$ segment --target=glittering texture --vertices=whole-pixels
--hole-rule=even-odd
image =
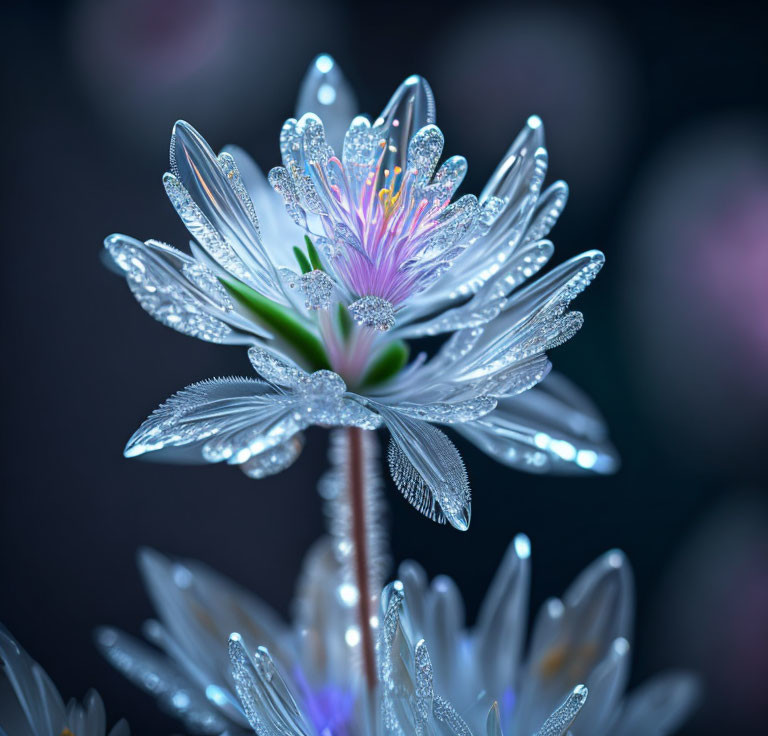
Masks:
[[[448,521],[456,528],[464,531],[469,527],[471,494],[464,464],[454,445],[441,431],[429,424],[409,418],[380,405],[378,410],[384,417],[392,437],[388,453],[389,467],[395,484],[407,500],[422,513],[440,523]]]
[[[234,159],[230,153],[224,152],[218,155],[219,163],[224,174],[227,178],[233,190],[242,204],[258,236],[261,237],[261,229],[252,200],[247,190],[244,185],[236,163]]]
[[[206,250],[215,261],[238,278],[248,283],[255,283],[255,278],[229,244],[228,245],[193,200],[187,191],[173,174],[168,173],[163,176],[163,182],[168,197],[181,219],[197,242]]]
[[[305,304],[306,308],[312,310],[327,309],[331,304],[334,287],[333,281],[326,273],[321,270],[316,269],[300,276],[299,279],[300,289],[305,298]]]
[[[369,295],[361,298],[349,305],[349,310],[353,317],[356,323],[362,326],[369,327],[382,331],[386,331],[392,328],[395,323],[395,315],[393,305],[388,301],[379,297]]]
[[[545,722],[541,728],[536,732],[536,736],[564,736],[568,728],[572,723],[587,700],[588,690],[582,685],[578,685],[565,701]]]
[[[167,245],[150,241],[145,244],[120,236],[114,236],[107,242],[107,249],[118,267],[124,271],[130,288],[140,305],[157,320],[185,334],[211,342],[220,343],[226,341],[233,336],[233,330],[224,320],[233,309],[232,302],[208,268]]]
[[[298,457],[303,447],[303,439],[299,434],[274,447],[268,449],[252,457],[240,466],[241,470],[249,477],[257,480],[280,472],[291,465]]]
[[[311,731],[305,722],[301,713],[266,648],[260,646],[251,656],[246,649],[239,634],[233,633],[229,640],[229,651],[235,685],[249,723],[257,734],[267,736],[310,736]]]

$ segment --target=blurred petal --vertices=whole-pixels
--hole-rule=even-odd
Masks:
[[[200,689],[168,659],[146,645],[123,633],[111,628],[101,628],[96,631],[96,644],[108,661],[130,681],[155,697],[163,710],[181,719],[192,732],[203,734],[220,734],[227,726],[227,722],[217,713],[215,708],[200,694]]]
[[[695,677],[688,673],[678,672],[670,672],[656,676],[633,691],[627,699],[620,716],[612,731],[617,736],[643,736],[652,733],[662,736],[673,733],[691,713],[700,697],[700,687]]]
[[[518,534],[509,546],[500,566],[482,603],[475,628],[476,664],[488,692],[496,696],[519,687],[517,681],[526,628],[530,581],[530,542],[525,535]]]
[[[475,422],[456,426],[456,430],[474,442],[477,446],[499,462],[530,472],[569,473],[587,472],[608,473],[614,472],[618,466],[617,454],[607,438],[607,431],[600,415],[588,399],[565,378],[551,373],[541,384],[512,398],[500,400],[495,411]]]
[[[296,119],[308,112],[316,113],[323,121],[328,141],[337,153],[341,153],[341,149],[346,131],[351,121],[358,111],[357,104],[353,91],[335,60],[327,54],[321,54],[314,59],[307,72],[301,85],[296,105]]]

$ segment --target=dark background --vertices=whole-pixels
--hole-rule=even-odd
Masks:
[[[459,440],[474,488],[472,528],[466,535],[428,523],[388,488],[389,523],[395,560],[416,557],[430,573],[447,572],[460,583],[471,618],[511,536],[524,530],[533,540],[533,606],[561,592],[578,571],[607,548],[622,547],[633,562],[639,593],[633,683],[670,664],[701,670],[708,687],[704,708],[685,734],[759,733],[768,709],[768,527],[765,492],[768,442],[768,184],[765,13],[757,4],[643,3],[498,4],[322,3],[113,0],[6,7],[2,21],[4,162],[2,206],[3,422],[0,539],[0,617],[68,697],[98,687],[112,721],[125,714],[136,734],[166,734],[179,728],[99,658],[90,638],[95,624],[110,623],[134,632],[151,612],[133,561],[137,545],[204,560],[287,613],[302,554],[322,530],[321,505],[313,487],[325,463],[326,433],[311,430],[302,460],[284,474],[256,483],[233,469],[174,467],[123,460],[121,447],[146,414],[173,391],[202,378],[250,371],[243,350],[208,346],[167,329],[140,311],[123,283],[99,265],[100,242],[114,230],[184,245],[187,238],[160,188],[173,120],[190,120],[215,147],[237,141],[266,168],[277,163],[278,126],[290,115],[304,69],[317,52],[332,53],[357,91],[361,110],[376,114],[403,77],[418,71],[432,82],[447,152],[467,155],[471,169],[462,190],[477,192],[529,113],[540,113],[548,130],[551,176],[571,183],[572,200],[553,234],[557,262],[590,247],[605,250],[608,266],[578,304],[587,321],[579,336],[551,354],[556,367],[583,386],[605,413],[624,466],[613,478],[537,478],[501,467]]]

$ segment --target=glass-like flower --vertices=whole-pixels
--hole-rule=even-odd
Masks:
[[[251,727],[259,734],[290,734],[294,736],[363,736],[370,734],[545,735],[565,734],[574,718],[573,736],[638,736],[671,734],[692,709],[697,689],[692,676],[679,672],[663,674],[626,696],[634,601],[631,577],[624,555],[611,550],[585,570],[560,599],[547,600],[536,620],[528,648],[524,644],[530,571],[528,538],[516,536],[486,596],[474,627],[466,628],[461,597],[453,580],[442,575],[429,584],[421,567],[409,561],[400,566],[400,580],[388,585],[381,595],[381,608],[371,621],[378,638],[375,689],[369,692],[361,675],[361,632],[355,616],[357,589],[347,580],[332,541],[324,538],[309,552],[298,588],[292,624],[286,624],[261,601],[199,563],[172,561],[151,550],[140,553],[140,567],[160,620],[147,623],[145,633],[162,653],[114,629],[99,629],[96,641],[109,660],[136,684],[157,696],[164,708],[182,719],[190,731],[201,734],[244,733]]]
[[[129,736],[129,729],[126,722],[121,720],[107,733],[104,705],[98,693],[92,690],[87,693],[82,705],[73,699],[66,706],[55,686],[41,666],[30,657],[7,630],[0,624],[0,681],[5,676],[11,688],[0,687],[0,735],[16,736]]]
[[[127,444],[127,457],[158,452],[173,461],[228,462],[256,478],[280,471],[295,460],[302,447],[302,430],[314,424],[374,429],[385,425],[392,437],[388,457],[393,479],[410,503],[432,518],[466,530],[470,516],[470,491],[464,466],[454,445],[435,424],[449,425],[502,463],[533,472],[612,471],[616,461],[601,420],[589,403],[562,378],[552,377],[535,389],[551,370],[546,351],[570,338],[582,325],[582,314],[568,310],[571,300],[589,284],[604,263],[600,251],[586,251],[528,285],[523,284],[548,262],[554,247],[546,237],[566,203],[568,189],[562,180],[542,189],[548,162],[541,120],[531,117],[478,197],[468,194],[452,201],[467,169],[464,157],[452,156],[439,165],[444,147],[431,89],[422,77],[408,77],[377,119],[349,118],[356,103],[331,57],[319,56],[313,64],[300,92],[298,118],[285,122],[280,138],[283,165],[270,171],[268,181],[241,150],[229,147],[218,156],[187,122],[175,123],[171,140],[171,166],[163,181],[171,202],[194,238],[191,256],[157,241],[140,242],[124,235],[111,235],[104,244],[142,307],[160,321],[184,333],[215,343],[248,345],[252,366],[263,379],[222,379],[200,382],[176,394],[144,423]],[[423,352],[408,364],[408,340],[434,336],[443,340],[430,358]]]
[[[156,649],[110,627],[97,631],[97,643],[110,662],[136,684],[157,696],[162,707],[181,718],[193,733],[237,735],[252,727],[260,734],[304,734],[308,736],[343,736],[441,734],[508,736],[554,735],[563,733],[580,710],[575,734],[635,736],[670,733],[690,707],[696,689],[689,675],[670,673],[625,698],[634,600],[631,574],[621,552],[608,552],[581,575],[560,600],[550,599],[539,614],[528,649],[524,646],[530,574],[530,543],[522,534],[515,538],[486,596],[474,627],[466,628],[461,596],[452,580],[441,576],[429,584],[421,567],[410,561],[399,566],[399,580],[384,587],[389,557],[379,511],[382,487],[372,433],[361,433],[364,447],[360,501],[365,508],[366,529],[359,531],[348,497],[350,448],[343,431],[332,435],[331,468],[320,484],[330,531],[307,553],[295,597],[292,622],[286,624],[259,599],[199,563],[174,561],[148,549],[139,554],[139,566],[159,619],[148,622],[143,630]],[[358,564],[364,547],[365,566]]]

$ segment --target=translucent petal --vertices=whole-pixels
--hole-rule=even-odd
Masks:
[[[346,640],[346,632],[352,627],[358,626],[358,613],[352,597],[357,590],[354,586],[343,588],[347,593],[342,596],[342,585],[349,586],[338,558],[336,540],[324,537],[312,546],[304,559],[293,607],[296,630],[299,634],[299,653],[301,670],[312,688],[334,687],[343,692],[354,692],[360,685],[359,650],[355,647],[350,647]]]
[[[3,665],[3,673],[10,683],[28,724],[34,733],[48,733],[59,734],[64,728],[66,724],[64,704],[57,690],[48,676],[42,669],[21,647],[6,628],[0,624],[0,660]]]
[[[285,638],[287,631],[275,613],[257,597],[200,562],[173,560],[153,550],[145,548],[139,551],[139,566],[144,583],[164,628],[167,632],[164,637],[175,642],[174,660],[186,663],[186,671],[205,689],[209,684],[231,690],[228,657],[222,643],[233,630],[248,631],[250,635],[282,656],[286,656]]]
[[[105,241],[105,247],[124,274],[132,292],[141,306],[154,318],[177,331],[209,342],[231,344],[253,344],[254,335],[265,337],[269,335],[235,311],[233,302],[213,272],[205,265],[168,245],[152,241],[144,243],[123,235],[111,235]]]
[[[293,697],[276,667],[267,649],[261,646],[251,654],[245,647],[239,633],[233,633],[229,638],[229,653],[238,694],[249,722],[256,733],[268,736],[310,736],[312,730],[306,723]]]
[[[405,80],[398,88],[374,124],[374,128],[379,129],[379,136],[386,138],[386,151],[382,165],[382,176],[385,169],[391,171],[398,165],[403,171],[407,170],[407,155],[409,142],[415,133],[427,125],[436,123],[434,96],[426,80],[419,76],[413,75]]]
[[[689,673],[681,672],[668,672],[653,678],[640,686],[630,694],[612,731],[617,736],[645,736],[650,733],[658,734],[664,736],[675,732],[692,711],[700,697],[700,687],[696,678]]]
[[[483,679],[483,683],[489,693],[496,695],[519,688],[518,675],[525,637],[530,587],[530,542],[525,535],[517,535],[508,548],[504,558],[495,575],[481,606],[474,632],[478,671]]]
[[[605,656],[597,665],[589,677],[588,681],[591,698],[581,713],[578,726],[587,733],[606,733],[625,689],[629,675],[630,659],[630,645],[624,637],[615,639]]]
[[[614,472],[618,465],[617,455],[607,438],[607,431],[600,415],[588,399],[562,376],[551,374],[541,384],[512,398],[502,399],[494,412],[471,424],[457,425],[456,429],[499,462],[530,472],[569,473],[589,472],[606,473]]]
[[[343,150],[343,161],[345,170],[358,185],[367,177],[380,151],[379,142],[383,138],[380,130],[372,128],[368,119],[362,116],[354,118],[345,136]]]
[[[406,417],[398,412],[377,403],[376,408],[382,416],[392,436],[389,453],[389,467],[396,485],[410,503],[427,516],[441,523],[448,521],[458,530],[467,530],[470,519],[470,489],[464,464],[456,448],[442,432],[428,423]]]
[[[434,676],[436,689],[443,694],[460,692],[466,683],[465,672],[462,660],[461,644],[465,622],[463,600],[457,586],[451,578],[443,575],[435,578],[431,586],[426,615],[426,620],[429,624],[428,640],[435,672]]]
[[[467,168],[467,160],[462,156],[452,156],[443,163],[435,174],[433,182],[430,186],[429,190],[439,193],[438,195],[446,201],[450,200],[462,182],[466,174]]]
[[[199,133],[187,123],[180,121],[175,124],[172,135],[172,173],[178,180],[177,190],[187,192],[197,210],[218,234],[221,240],[237,257],[248,271],[253,287],[265,296],[283,302],[284,298],[273,266],[262,243],[249,210],[233,184],[239,181],[223,170],[219,160]],[[178,203],[172,198],[177,209],[183,207],[185,203]],[[172,177],[166,176],[166,182],[172,182]]]
[[[497,401],[490,397],[480,397],[452,403],[445,402],[430,404],[398,404],[397,411],[410,417],[424,421],[448,424],[454,424],[472,421],[486,415],[496,407]]]
[[[225,434],[262,422],[284,406],[277,395],[266,393],[271,390],[268,385],[252,379],[230,378],[204,381],[190,386],[171,397],[148,418],[130,439],[125,450],[126,457],[134,457],[147,452],[162,452],[163,457],[178,462],[205,462],[202,452],[203,444],[214,436]]]
[[[519,169],[519,161],[530,157],[533,152],[544,146],[544,129],[541,119],[537,116],[531,116],[522,130],[513,142],[487,183],[480,196],[480,200],[484,201],[491,197],[497,197],[509,200],[512,196],[520,174]]]
[[[258,213],[262,231],[262,241],[272,260],[276,265],[284,267],[295,263],[291,247],[302,240],[305,231],[295,225],[290,218],[286,218],[283,201],[271,186],[263,172],[248,154],[239,147],[230,145],[224,148],[224,152],[230,154],[236,162],[244,185]]]
[[[137,640],[117,630],[105,627],[97,630],[95,637],[98,648],[108,661],[130,681],[156,698],[161,709],[181,719],[192,732],[203,734],[219,734],[228,727],[228,722],[201,694],[200,688],[186,675],[179,671],[176,665],[154,650]]]
[[[550,241],[542,240],[523,247],[508,261],[501,266],[492,268],[493,272],[480,288],[461,305],[440,313],[427,321],[414,323],[396,331],[398,336],[413,338],[476,327],[487,323],[498,316],[507,303],[507,295],[521,283],[539,271],[549,260],[555,248]],[[413,314],[407,312],[400,317],[400,323],[411,321]]]
[[[315,113],[322,119],[330,145],[336,150],[340,152],[347,128],[357,112],[357,103],[352,89],[335,60],[327,54],[321,54],[313,60],[301,84],[296,105],[296,119],[308,112]]]
[[[568,200],[569,189],[567,184],[563,181],[557,181],[544,192],[538,202],[534,213],[525,235],[523,244],[545,238],[554,226],[562,213]]]
[[[523,674],[518,713],[519,723],[523,731],[533,729],[561,697],[561,693],[580,681],[591,687],[590,681],[593,676],[600,680],[599,666],[614,651],[616,639],[629,637],[634,604],[632,577],[625,558],[619,551],[614,550],[605,554],[585,570],[567,590],[561,601],[551,600],[542,607],[534,625],[528,657]]]

